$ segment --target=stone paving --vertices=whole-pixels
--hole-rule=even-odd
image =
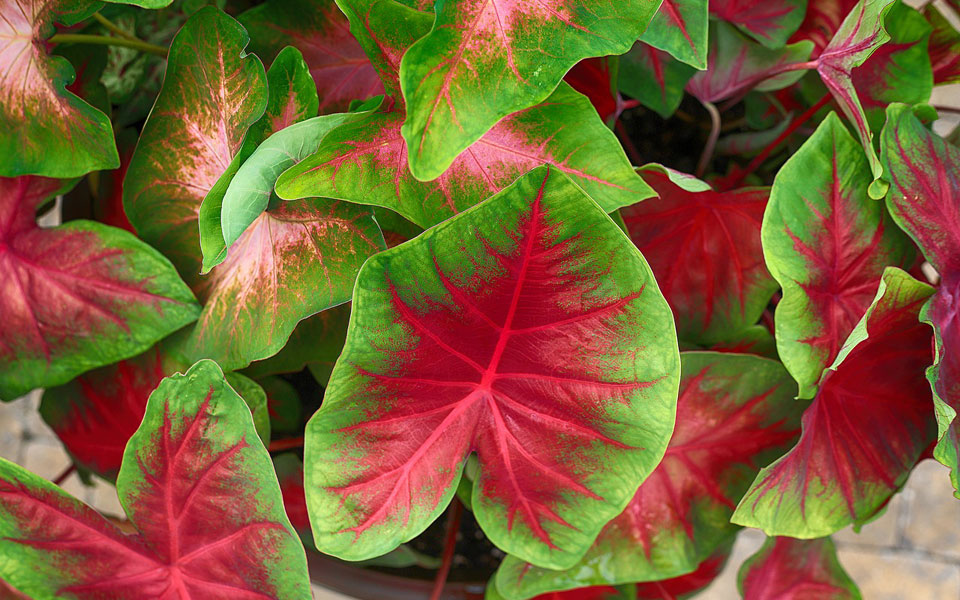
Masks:
[[[946,468],[928,459],[917,467],[903,491],[892,500],[886,512],[878,519],[862,528],[859,534],[847,529],[835,536],[842,564],[860,587],[865,600],[960,600],[960,500],[953,498]],[[59,441],[38,415],[39,392],[14,402],[0,405],[0,456],[18,463],[41,476],[53,479],[71,464]],[[728,567],[713,585],[699,597],[705,600],[735,600],[739,598],[736,585],[737,570],[744,559],[757,550],[763,541],[763,535],[755,530],[747,530],[740,535]],[[85,487],[76,475],[72,475],[62,484],[66,490],[104,513],[123,515],[114,487],[97,479],[94,487]],[[316,588],[315,600],[344,600],[344,596]]]

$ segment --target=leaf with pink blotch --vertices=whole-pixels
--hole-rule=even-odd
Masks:
[[[0,178],[0,321],[0,399],[11,400],[37,387],[57,386],[84,372],[142,352],[162,338],[197,318],[199,306],[168,260],[128,232],[91,221],[72,221],[54,228],[39,228],[35,213],[70,185],[63,181],[31,176],[14,178]]]
[[[744,562],[739,571],[738,584],[744,600],[860,600],[861,596],[855,584],[844,570],[837,559],[835,546],[829,537],[807,540],[780,537],[768,538],[760,550]]]
[[[918,320],[920,309],[934,290],[895,267],[888,267],[882,277],[877,296],[847,340],[833,365],[820,382],[818,393],[803,415],[803,430],[799,443],[780,459],[762,470],[731,518],[734,523],[763,529],[766,534],[806,538],[824,537],[850,525],[862,525],[876,517],[895,492],[899,490],[926,448],[934,441],[936,425],[931,409],[930,390],[923,373],[931,358],[931,330]]]
[[[0,79],[4,91],[0,112],[0,176],[9,177],[31,174],[63,178],[80,176],[91,171],[117,168],[119,162],[109,117],[68,90],[66,86],[74,81],[74,69],[65,57],[48,55],[45,41],[54,31],[54,21],[72,25],[96,11],[96,4],[70,0],[6,0],[0,4]]]
[[[866,157],[836,114],[831,112],[801,147],[781,168],[774,182],[762,229],[763,253],[768,267],[783,289],[783,296],[776,308],[775,319],[777,346],[782,362],[798,382],[800,398],[812,398],[825,368],[832,364],[845,341],[873,300],[883,271],[889,265],[909,268],[915,257],[913,245],[892,220],[882,204],[868,197],[868,188],[873,180]]]
[[[15,588],[34,598],[74,597],[85,598],[177,597],[184,600],[309,599],[311,595],[304,550],[283,509],[280,491],[268,453],[255,432],[250,414],[214,362],[201,361],[186,372],[163,380],[149,398],[143,422],[127,444],[117,482],[118,497],[137,535],[125,535],[111,522],[54,485],[0,458],[0,551],[8,559],[0,563],[0,576]]]
[[[761,467],[785,451],[798,438],[803,403],[793,400],[793,385],[788,373],[777,362],[755,356],[702,352],[685,352],[681,354],[682,373],[675,430],[662,462],[637,491],[625,510],[606,525],[582,560],[572,567],[562,571],[540,568],[511,556],[506,557],[495,575],[496,586],[504,596],[520,600],[546,592],[596,585],[665,580],[694,572],[699,565],[731,542],[738,528],[728,522],[737,503]]]
[[[612,220],[560,171],[540,166],[489,200],[424,232],[415,240],[369,258],[359,274],[345,347],[331,377],[322,406],[307,425],[305,452],[307,500],[319,550],[355,561],[383,554],[422,532],[450,503],[470,453],[480,457],[471,499],[474,515],[491,541],[508,552],[547,568],[566,568],[579,561],[605,523],[618,514],[663,455],[673,424],[679,367],[673,319],[645,261]]]
[[[710,15],[733,24],[740,30],[765,46],[776,49],[784,46],[803,21],[807,6],[807,0],[713,0],[710,4]]]

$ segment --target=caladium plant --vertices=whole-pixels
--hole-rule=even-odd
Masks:
[[[19,598],[309,598],[312,577],[348,593],[388,576],[412,579],[436,600],[454,578],[485,587],[487,600],[685,599],[702,593],[725,568],[739,568],[743,598],[860,598],[829,535],[876,518],[925,456],[944,463],[960,496],[960,150],[931,127],[942,107],[929,104],[933,86],[960,80],[957,2],[913,8],[899,0],[444,0],[0,0],[0,401],[43,389],[39,413],[62,442],[72,466],[51,482],[0,457],[0,596]],[[115,486],[124,514],[98,513],[57,486],[72,472]],[[772,536],[744,565],[725,566],[743,526]],[[401,584],[361,592],[391,599]]]

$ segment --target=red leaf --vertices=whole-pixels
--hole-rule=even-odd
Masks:
[[[636,600],[677,600],[694,596],[712,583],[721,573],[729,557],[732,543],[735,538],[731,538],[730,542],[721,547],[715,554],[701,562],[696,570],[688,574],[666,580],[636,584]]]
[[[844,18],[853,8],[857,4],[857,0],[808,0],[807,9],[804,19],[799,28],[788,41],[793,42],[804,40],[813,41],[815,49],[812,56],[817,57],[829,43],[833,36],[837,31]]]
[[[782,537],[768,539],[760,551],[744,563],[739,575],[741,591],[745,600],[859,600],[860,596],[853,582],[838,563],[834,546],[830,538],[803,540]]]
[[[934,77],[934,84],[960,83],[960,34],[936,6],[931,3],[924,8],[924,15],[933,28],[928,44],[928,50]]]
[[[761,188],[716,192],[704,184],[696,191],[691,191],[674,182],[662,168],[647,166],[642,171],[645,181],[659,193],[660,197],[646,200],[621,210],[630,237],[648,260],[675,315],[679,337],[686,341],[707,343],[721,341],[757,321],[777,286],[765,267],[761,246],[760,229],[769,191]]]
[[[711,14],[736,26],[765,45],[776,48],[783,45],[803,18],[806,0],[712,0],[709,4]]]
[[[951,469],[951,476],[956,496],[960,499],[960,421],[957,417],[960,412],[960,315],[957,310],[960,305],[960,282],[954,274],[944,279],[936,293],[925,309],[922,319],[934,327],[936,334],[936,359],[933,367],[927,373],[935,395],[936,409],[939,426],[938,434],[939,442],[933,453],[936,459]]]
[[[621,110],[622,101],[617,93],[613,90],[611,76],[609,59],[604,57],[586,59],[579,62],[568,72],[564,79],[568,83],[577,91],[588,97],[605,123],[612,117],[618,117]]]

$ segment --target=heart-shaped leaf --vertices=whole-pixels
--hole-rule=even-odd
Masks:
[[[941,274],[942,284],[924,311],[923,319],[934,327],[937,341],[934,368],[929,372],[939,428],[935,458],[950,468],[954,486],[960,495],[960,422],[955,418],[960,409],[960,367],[956,358],[960,344],[956,315],[960,294],[960,221],[957,217],[960,205],[960,151],[926,129],[905,105],[893,104],[888,108],[887,121],[881,136],[882,156],[887,173],[892,183],[887,199],[887,205],[894,219],[917,243],[926,257]]]
[[[672,316],[643,258],[613,222],[564,175],[548,167],[538,167],[489,201],[367,261],[358,279],[347,343],[331,378],[322,407],[307,425],[305,454],[307,498],[318,549],[353,561],[380,555],[422,532],[453,497],[468,455],[475,452],[480,460],[471,502],[477,521],[494,544],[519,557],[549,568],[568,568],[585,553],[604,524],[618,513],[661,458],[672,428],[679,368]]]
[[[247,129],[263,115],[267,102],[266,75],[258,57],[243,52],[248,38],[243,26],[215,7],[207,7],[193,14],[173,40],[162,88],[143,130],[124,182],[124,205],[127,215],[141,237],[169,257],[191,287],[197,284],[202,261],[199,249],[198,212],[203,199],[228,167],[240,147]]]
[[[708,344],[731,339],[746,327],[756,323],[777,287],[761,258],[760,225],[769,192],[762,188],[750,188],[725,192],[714,192],[706,183],[692,178],[680,179],[676,172],[656,165],[648,165],[641,170],[645,179],[661,195],[621,210],[630,237],[649,261],[663,293],[674,312],[680,339],[686,342]]]
[[[250,50],[266,61],[272,61],[284,47],[290,44],[300,50],[306,62],[320,98],[319,111],[323,113],[346,112],[352,100],[361,100],[384,93],[384,88],[373,66],[364,54],[364,50],[351,34],[347,20],[333,0],[270,0],[239,15],[238,19],[250,34]],[[306,117],[317,116],[315,112]]]
[[[73,0],[17,0],[0,3],[0,79],[3,83],[4,95],[0,110],[0,176],[8,177],[31,174],[63,178],[79,176],[91,171],[117,168],[119,161],[110,122],[107,116],[66,89],[67,85],[73,82],[75,73],[67,58],[47,55],[44,40],[52,34],[54,20],[68,25],[80,21],[96,9],[95,3],[80,3]]]
[[[311,596],[303,549],[286,516],[270,458],[256,434],[250,414],[215,364],[204,360],[185,373],[165,379],[149,399],[143,423],[127,444],[117,483],[120,501],[138,535],[126,536],[116,526],[52,484],[0,458],[0,548],[6,560],[0,563],[0,576],[17,589],[37,599],[60,597],[164,597],[170,594],[182,599],[271,598],[308,600]]]
[[[38,228],[35,216],[39,208],[65,188],[64,181],[26,176],[12,179],[0,178],[0,314],[4,323],[0,330],[0,399],[11,400],[35,388],[62,384],[85,371],[141,353],[160,339],[197,318],[199,308],[193,295],[164,256],[127,232],[91,221],[73,221],[55,228]]]
[[[45,390],[40,407],[40,414],[57,435],[76,465],[109,480],[115,480],[120,469],[125,445],[142,422],[149,395],[165,376],[184,370],[188,364],[165,341],[139,356],[88,372],[64,385]],[[253,381],[239,374],[229,373],[226,378],[242,397],[250,409],[258,434],[266,445],[270,439],[270,423],[266,397],[263,390]]]
[[[676,60],[666,53],[639,41],[629,52],[620,58],[618,88],[645,106],[655,111],[663,118],[669,118],[679,106],[684,94],[684,88],[695,72],[694,68]]]
[[[607,524],[583,559],[567,571],[557,571],[534,566],[509,555],[496,573],[496,586],[505,597],[520,600],[550,591],[597,585],[664,580],[693,572],[738,530],[728,522],[735,506],[761,467],[784,452],[797,439],[803,405],[793,400],[793,385],[788,373],[777,362],[754,356],[700,352],[681,353],[682,372],[675,430],[662,462],[639,489],[624,511]]]
[[[765,46],[776,49],[785,45],[792,34],[797,30],[804,18],[808,0],[715,0],[710,3],[710,15],[736,25],[740,30]]]
[[[787,537],[767,538],[762,548],[743,564],[739,572],[739,587],[744,600],[860,600],[861,596],[856,586],[837,559],[835,546],[829,537],[809,540],[800,540]]]
[[[805,538],[823,537],[852,524],[860,525],[873,519],[905,481],[920,455],[933,442],[935,427],[924,369],[930,364],[930,330],[917,319],[921,307],[934,290],[892,266],[885,271],[875,300],[852,332],[803,417],[803,432],[797,445],[775,463],[763,469],[731,518],[734,523],[759,528],[769,534]]]
[[[779,354],[785,366],[798,382],[800,398],[812,398],[824,369],[834,361],[842,345],[874,298],[884,268],[890,264],[908,269],[914,257],[911,243],[891,220],[882,204],[869,198],[868,189],[873,179],[866,157],[835,113],[830,113],[813,134],[781,168],[774,182],[762,229],[763,251],[768,268],[783,288],[783,297],[776,307],[776,335]]]
[[[666,52],[678,60],[697,69],[705,69],[707,64],[708,20],[708,0],[663,0],[646,31],[640,36],[640,40],[648,45]]]
[[[960,34],[938,8],[932,4],[928,4],[924,9],[924,15],[932,29],[928,44],[929,54],[935,85],[955,83],[960,83]]]
[[[505,116],[545,101],[567,70],[583,58],[625,53],[645,30],[660,3],[655,0],[553,0],[531,3],[478,0],[458,0],[439,4],[431,32],[414,44],[403,56],[400,79],[408,112],[402,131],[407,144],[410,169],[419,180],[431,180],[438,177],[468,148]]]
[[[777,90],[793,84],[803,75],[804,70],[791,68],[809,59],[813,43],[803,41],[777,49],[767,48],[743,36],[733,26],[723,22],[714,22],[710,29],[710,40],[707,70],[696,73],[686,86],[687,91],[704,102],[719,102],[745,93],[749,90],[766,91]]]

